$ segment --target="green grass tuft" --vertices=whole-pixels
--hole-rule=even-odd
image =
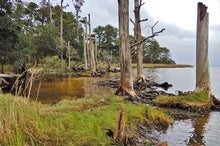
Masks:
[[[211,98],[204,92],[193,92],[185,96],[166,96],[162,95],[158,96],[154,102],[156,103],[154,104],[161,105],[171,105],[171,106],[175,104],[190,106],[202,107],[208,105],[206,106],[210,106],[211,104]]]

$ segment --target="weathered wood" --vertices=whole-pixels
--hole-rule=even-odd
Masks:
[[[118,11],[119,29],[119,38],[120,56],[120,67],[121,71],[120,82],[120,88],[115,92],[119,94],[120,94],[124,92],[123,90],[124,90],[132,96],[135,97],[136,95],[133,88],[132,70],[131,66],[132,62],[131,61],[130,45],[129,38],[130,40],[129,31],[129,0],[118,0]]]
[[[8,74],[0,74],[0,88],[3,93],[10,92],[11,89],[15,81],[18,76],[17,74],[10,75]]]
[[[120,140],[122,143],[125,139],[125,135],[126,137],[124,129],[125,127],[125,123],[124,118],[125,114],[125,110],[121,109],[123,110],[120,110],[119,117],[118,116],[117,126],[114,130],[113,135],[113,140],[116,141],[116,139]]]
[[[141,28],[140,19],[140,10],[142,3],[143,2],[139,0],[135,0],[134,2],[135,8],[134,12],[135,16],[135,24],[134,28],[135,42],[138,42],[142,40]],[[143,55],[142,51],[143,53],[142,47],[143,49],[142,43],[141,43],[134,47],[138,48],[137,49],[137,78],[140,79],[145,78],[143,74]]]
[[[211,92],[211,88],[209,70],[208,51],[208,37],[209,15],[207,12],[207,6],[206,6],[200,2],[198,4],[197,23],[197,29],[196,48],[196,90],[201,91],[203,91],[209,93]]]

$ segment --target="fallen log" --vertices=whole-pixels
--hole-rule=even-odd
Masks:
[[[109,65],[108,68],[108,72],[114,72],[112,73],[120,72],[120,68],[118,67],[113,67]]]

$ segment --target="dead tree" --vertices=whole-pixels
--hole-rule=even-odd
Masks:
[[[84,47],[83,51],[84,61],[84,69],[87,70],[88,70],[87,59],[87,44],[88,42],[87,37],[87,33],[85,32],[83,32],[83,41]]]
[[[211,89],[210,80],[209,70],[208,53],[208,32],[209,16],[207,12],[207,6],[206,6],[202,3],[199,2],[198,4],[197,17],[197,29],[196,48],[196,90],[200,91],[204,91],[208,93],[210,93]]]
[[[120,86],[116,92],[115,94],[118,95],[124,95],[128,94],[131,97],[135,97],[136,95],[133,88],[133,84],[131,62],[131,53],[129,39],[129,0],[118,0],[118,6],[119,14],[118,12],[119,26],[119,38],[120,56],[120,70],[121,68]]]
[[[79,43],[79,21],[80,15],[79,17],[79,12],[81,12],[81,7],[82,7],[84,2],[86,1],[83,0],[72,0],[72,1],[74,5],[74,6],[76,13],[76,31],[77,39],[77,43]],[[75,4],[74,2],[75,1]]]
[[[52,6],[50,0],[48,0],[49,13],[50,23],[52,24],[53,23],[52,12],[52,7],[51,9]]]
[[[92,39],[90,39],[89,43],[90,57],[90,63],[91,75],[92,77],[96,77],[99,76],[97,72],[96,71],[95,57],[94,52],[94,43]]]
[[[140,9],[142,5],[143,5],[142,0],[135,0],[134,3],[135,8],[134,11],[135,17],[134,30],[135,42],[141,41],[142,39],[141,26],[140,22],[141,24],[140,15]],[[143,53],[142,47],[143,49],[142,43],[136,46],[137,52],[137,79],[140,80],[145,81],[145,78],[143,74],[143,55],[142,51]],[[146,18],[145,21],[147,20]]]
[[[134,25],[134,30],[135,42],[136,43],[131,46],[132,48],[134,47],[137,51],[137,78],[138,82],[144,82],[145,84],[146,80],[145,77],[143,73],[143,53],[142,47],[143,49],[142,43],[146,41],[147,39],[152,38],[156,36],[160,33],[164,31],[165,29],[160,30],[162,31],[154,32],[154,29],[155,25],[159,22],[156,22],[151,28],[150,26],[152,34],[146,38],[144,39],[142,39],[141,24],[141,22],[147,21],[149,19],[145,19],[141,20],[140,17],[140,10],[142,5],[143,7],[144,3],[142,3],[142,0],[134,0],[134,4],[135,10],[134,8],[135,19],[135,23],[131,18],[130,20]]]
[[[61,0],[61,5],[60,9],[61,7],[60,14],[60,34],[61,48],[61,63],[63,59],[63,52],[62,54],[63,50],[63,1],[65,0]]]

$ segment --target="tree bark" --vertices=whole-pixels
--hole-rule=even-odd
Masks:
[[[134,9],[135,17],[135,25],[134,27],[135,43],[141,41],[142,39],[141,31],[140,16],[140,11],[141,5],[140,0],[136,0],[134,1],[135,11]],[[143,80],[143,82],[145,78],[143,74],[143,58],[142,54],[143,56],[142,50],[143,46],[142,48],[142,43],[141,43],[136,46],[137,52],[137,79],[139,80]]]
[[[207,12],[207,7],[201,3],[199,1],[198,5],[197,22],[197,31],[196,50],[196,89],[199,91],[204,91],[208,93],[210,93],[211,89],[210,80],[209,70],[208,53],[208,30],[209,16]]]
[[[119,17],[119,37],[120,55],[120,66],[121,70],[120,85],[119,89],[116,92],[116,94],[120,95],[120,94],[124,92],[124,91],[133,97],[136,96],[136,95],[133,88],[132,69],[131,66],[131,59],[129,37],[129,0],[118,0]],[[121,90],[122,92],[119,91]]]
[[[62,64],[63,57],[63,53],[62,55],[63,49],[63,0],[61,0],[61,6],[60,19],[60,34],[61,48],[61,62]]]
[[[87,70],[88,70],[87,61],[87,45],[88,41],[86,36],[87,34],[86,33],[88,32],[84,32],[83,37],[84,42],[83,40],[84,48],[83,54],[84,56],[84,65],[85,63],[84,69]]]
[[[50,0],[48,0],[49,9],[49,13],[50,23],[52,24],[53,23],[52,14],[52,10],[51,6],[52,8]]]
[[[96,76],[97,73],[96,72],[95,58],[94,55],[94,45],[92,39],[89,43],[90,57],[90,64],[91,74],[92,76]]]

